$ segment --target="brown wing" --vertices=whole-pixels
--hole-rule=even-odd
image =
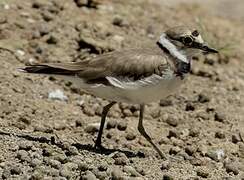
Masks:
[[[116,76],[125,75],[139,77],[144,76],[148,76],[154,73],[161,75],[161,71],[169,66],[169,63],[166,55],[164,56],[164,52],[160,51],[161,52],[151,49],[129,49],[131,50],[116,51],[102,55],[92,59],[79,62],[75,63],[48,63],[29,66],[22,69],[27,72],[36,73],[57,74],[61,74],[72,75],[74,74],[85,79],[90,80],[100,79],[109,76]]]

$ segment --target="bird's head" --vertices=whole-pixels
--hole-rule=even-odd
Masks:
[[[187,56],[187,58],[189,58],[200,53],[200,52],[211,53],[217,53],[219,52],[215,49],[209,46],[203,39],[199,31],[195,29],[191,29],[187,27],[183,26],[177,26],[179,27],[175,27],[171,28],[165,32],[165,38],[167,38],[176,48],[179,51],[183,54]]]

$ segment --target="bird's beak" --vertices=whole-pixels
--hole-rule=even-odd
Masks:
[[[199,48],[202,50],[206,53],[218,53],[218,50],[215,49],[208,46],[208,44],[201,44],[203,45]]]

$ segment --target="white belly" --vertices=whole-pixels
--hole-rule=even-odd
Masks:
[[[184,81],[179,77],[171,76],[167,78],[163,78],[156,75],[156,76],[148,78],[144,80],[136,81],[121,81],[118,79],[111,77],[112,78],[107,78],[112,85],[94,84],[87,84],[81,79],[77,77],[72,77],[72,79],[69,79],[70,81],[80,88],[84,90],[88,93],[98,97],[106,99],[111,101],[122,102],[130,103],[135,104],[149,103],[150,102],[157,101],[166,97],[175,92]]]

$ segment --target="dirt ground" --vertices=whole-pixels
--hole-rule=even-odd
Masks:
[[[82,179],[91,180],[96,179],[133,180],[152,179],[161,180],[196,180],[200,179],[223,180],[239,180],[244,179],[244,54],[244,19],[242,1],[213,1],[207,1],[201,4],[194,2],[169,1],[143,0],[52,0],[0,0],[0,179]],[[16,69],[32,62],[65,62],[78,61],[111,51],[124,48],[144,46],[154,43],[162,32],[169,27],[186,24],[198,28],[210,44],[220,49],[220,54],[195,57],[192,71],[187,81],[177,93],[164,100],[147,105],[145,115],[145,127],[163,152],[169,156],[167,160],[160,159],[154,150],[137,131],[138,113],[138,105],[118,104],[113,107],[109,115],[103,137],[103,145],[108,149],[104,151],[94,150],[93,145],[97,134],[102,107],[109,102],[85,94],[68,82],[57,79],[51,76],[44,76],[21,73]],[[56,99],[52,95],[58,92],[62,95]]]

